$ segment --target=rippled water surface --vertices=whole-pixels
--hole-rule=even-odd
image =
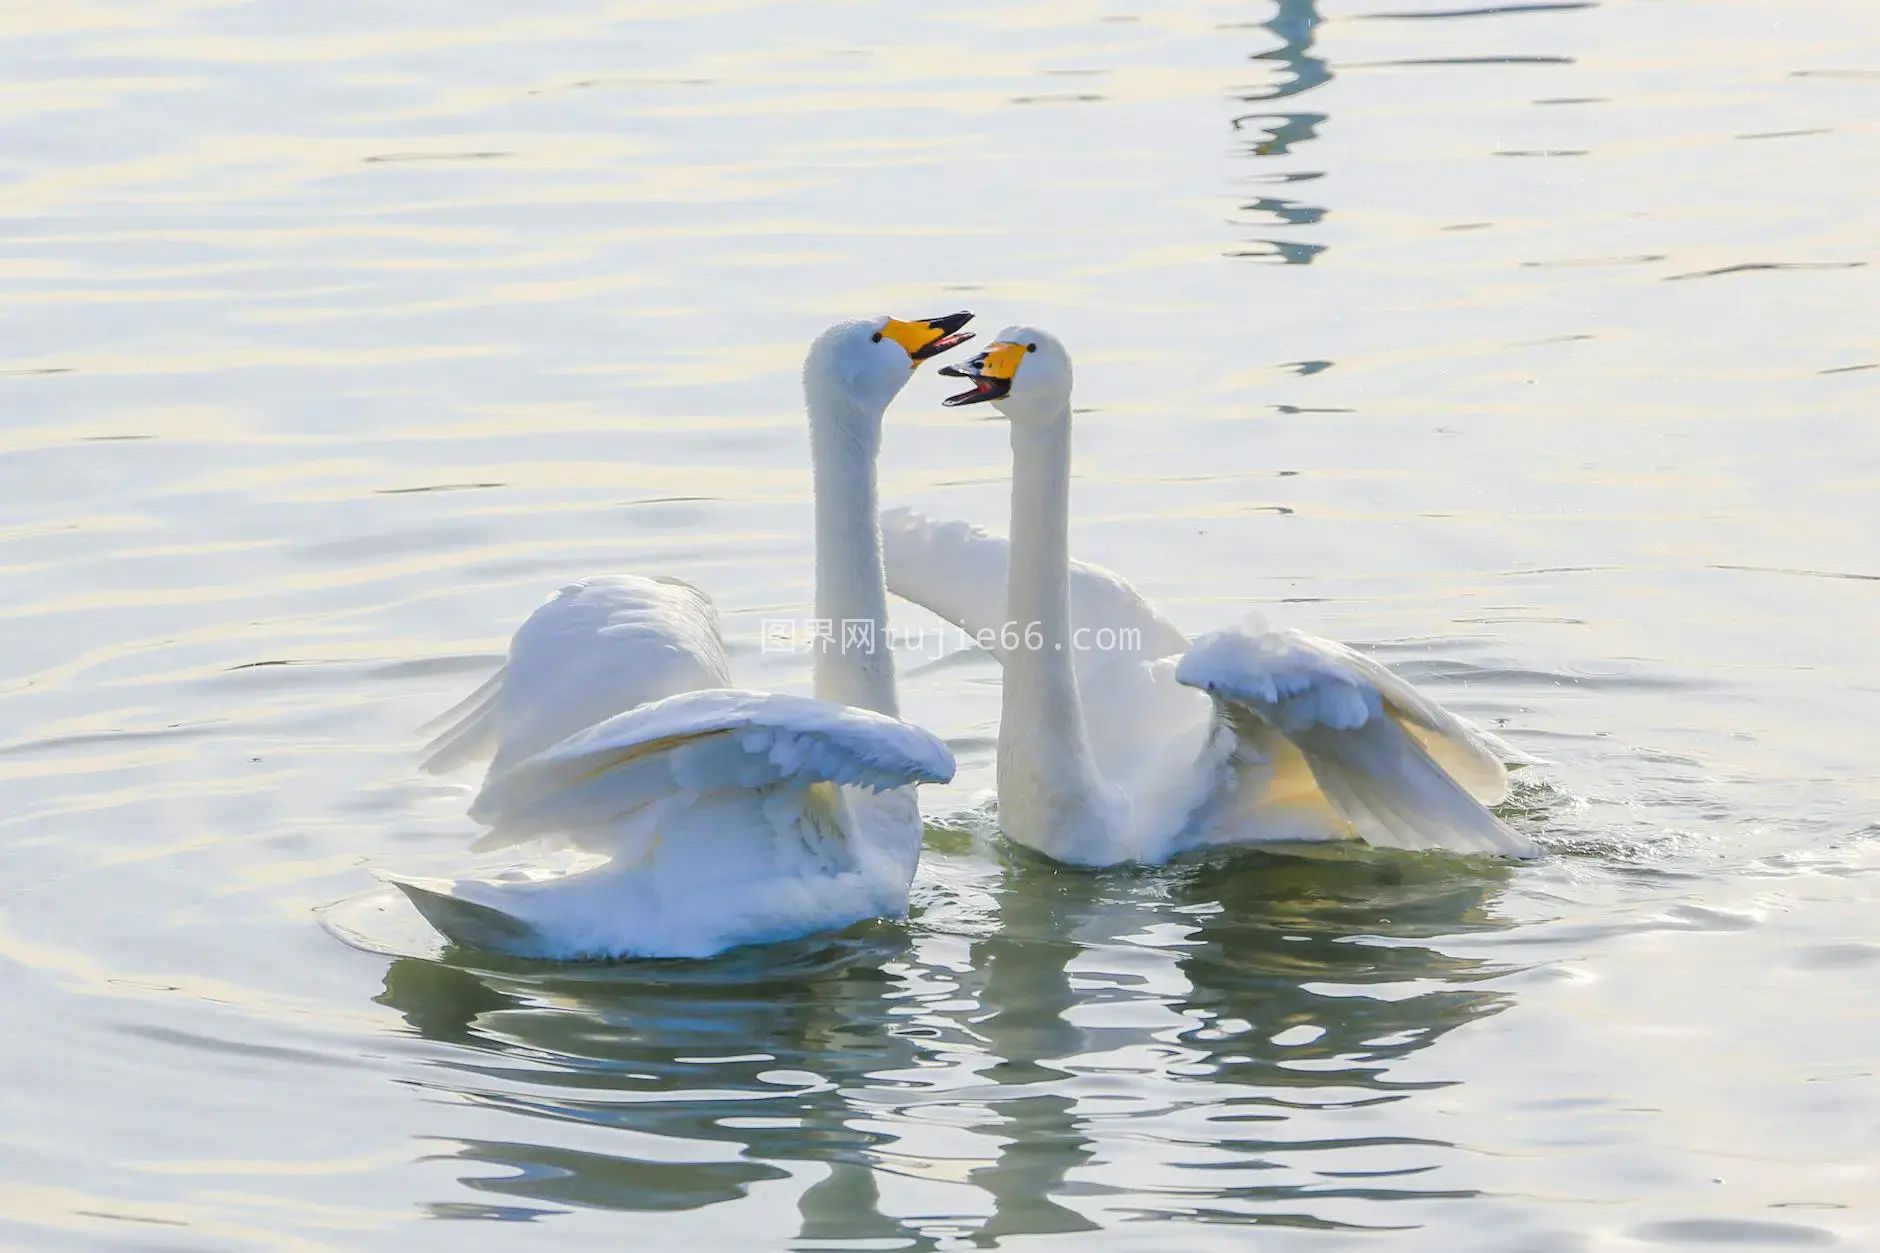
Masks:
[[[1295,1249],[1568,1250],[1880,1247],[1880,771],[1871,731],[1880,571],[1876,218],[1880,175],[1880,15],[1850,0],[1312,0],[1187,2],[317,4],[94,0],[0,7],[0,987],[0,1244],[36,1249]],[[446,873],[466,855],[465,782],[417,775],[414,726],[481,681],[519,620],[559,579],[603,569],[682,572],[718,594],[745,681],[802,691],[807,661],[759,648],[761,619],[809,612],[807,453],[795,369],[809,336],[841,315],[957,309],[1056,328],[1080,355],[1075,551],[1129,574],[1190,630],[1265,613],[1364,645],[1534,754],[1509,814],[1553,855],[1515,868],[1423,857],[1251,853],[1152,870],[1073,874],[1016,854],[985,832],[998,673],[984,658],[903,659],[906,709],[955,744],[960,782],[925,798],[934,820],[911,921],[711,963],[551,968],[444,955],[375,889],[372,868]],[[1001,527],[1009,459],[1002,427],[942,408],[929,370],[889,417],[883,494]]]

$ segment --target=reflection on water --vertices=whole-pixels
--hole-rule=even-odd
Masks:
[[[1880,551],[1871,207],[1880,189],[1880,8],[1828,0],[1131,0],[1010,0],[983,6],[613,0],[320,5],[98,0],[0,7],[0,281],[11,313],[0,350],[0,961],[12,1029],[0,1034],[0,1247],[512,1251],[519,1221],[571,1247],[1065,1249],[1207,1252],[1368,1246],[1467,1253],[1873,1241],[1880,1153],[1880,1025],[1869,992],[1880,953],[1880,773],[1861,719],[1880,674],[1871,628]],[[941,825],[992,785],[999,674],[971,652],[903,673],[903,708],[955,745],[959,779],[935,790],[914,921],[707,965],[545,970],[383,942],[370,871],[452,872],[473,836],[462,782],[416,775],[414,727],[478,683],[546,589],[596,570],[677,573],[717,594],[741,678],[803,692],[808,661],[760,649],[762,619],[810,612],[810,507],[798,377],[802,345],[838,316],[959,306],[1060,331],[1079,353],[1075,555],[1121,571],[1195,633],[1248,613],[1370,646],[1443,701],[1538,756],[1507,811],[1556,855],[1506,872],[1410,858],[1246,856],[1138,873],[1064,873]],[[910,382],[883,435],[883,498],[999,528],[1009,505],[1005,430],[943,409],[930,371]]]
[[[469,1176],[471,1187],[514,1196],[623,1209],[686,1209],[737,1198],[754,1182],[784,1177],[787,1171],[761,1162],[818,1161],[853,1167],[883,1137],[843,1127],[848,1105],[833,1082],[913,1065],[917,1048],[903,1033],[888,1032],[890,981],[880,965],[904,945],[890,928],[876,926],[833,942],[735,954],[714,962],[575,967],[512,965],[503,970],[401,957],[391,964],[380,999],[427,1037],[469,1046],[477,1051],[443,1065],[457,1077],[425,1080],[479,1102],[551,1120],[624,1128],[660,1138],[668,1152],[734,1145],[690,1159],[649,1161],[531,1143],[479,1142],[462,1145],[459,1157],[514,1167],[515,1176]]]
[[[1508,1002],[1477,983],[1509,972],[1504,965],[1443,955],[1429,940],[1497,928],[1491,903],[1507,872],[1444,860],[1250,854],[1156,870],[1082,875],[1019,854],[994,890],[997,913],[969,944],[928,924],[863,927],[833,941],[731,955],[719,961],[573,968],[397,958],[380,997],[426,1038],[463,1047],[414,1083],[531,1118],[508,1140],[459,1142],[454,1157],[488,1166],[462,1177],[474,1189],[552,1205],[674,1211],[726,1202],[811,1164],[826,1170],[798,1199],[803,1241],[893,1238],[922,1249],[961,1223],[985,1246],[1010,1236],[1097,1230],[1101,1214],[1341,1226],[1339,1203],[1455,1196],[1424,1175],[1445,1162],[1442,1142],[1368,1133],[1366,1109],[1412,1099],[1433,1085],[1393,1078],[1397,1061]],[[1156,1172],[1126,1180],[1080,1178],[1093,1159],[1118,1160],[1149,1136],[1210,1158],[1194,1182]],[[944,1179],[983,1196],[916,1224],[882,1211],[881,1180],[896,1177]],[[621,1128],[660,1146],[657,1161],[562,1144],[557,1123]],[[950,1132],[944,1157],[926,1143],[937,1127]],[[1338,1165],[1356,1155],[1368,1164],[1356,1177]]]
[[[1278,68],[1272,81],[1239,100],[1264,106],[1270,102],[1286,101],[1327,83],[1333,75],[1326,61],[1312,52],[1314,34],[1321,21],[1315,0],[1279,0],[1275,13],[1262,27],[1282,39],[1277,47],[1253,55],[1254,63],[1271,63]],[[1253,157],[1284,156],[1317,138],[1317,129],[1326,119],[1325,113],[1260,109],[1233,117],[1232,126],[1242,138],[1242,151]],[[1278,226],[1308,226],[1320,222],[1328,212],[1325,207],[1285,198],[1265,196],[1240,206],[1241,213],[1255,215],[1252,220],[1236,219],[1236,224],[1268,229]],[[1259,248],[1229,252],[1230,257],[1276,258],[1281,264],[1309,264],[1326,246],[1292,239],[1253,239]],[[1321,170],[1255,175],[1253,180],[1294,184],[1323,178]]]

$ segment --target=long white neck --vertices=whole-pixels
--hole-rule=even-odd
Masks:
[[[1008,837],[1065,861],[1088,862],[1107,860],[1118,830],[1114,791],[1103,786],[1089,746],[1073,665],[1073,631],[1070,619],[1068,546],[1071,418],[1068,400],[1051,420],[1014,420],[1010,428],[1014,464],[1007,580],[1007,620],[1001,645],[1016,644],[1003,654],[1003,693],[997,767],[1001,825]]]
[[[866,412],[856,400],[837,387],[812,381],[807,389],[815,501],[815,619],[831,633],[816,644],[813,691],[818,699],[898,717],[898,702],[886,628],[886,597],[877,509],[876,461],[882,412]]]

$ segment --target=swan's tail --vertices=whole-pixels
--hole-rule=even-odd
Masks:
[[[411,878],[380,872],[380,878],[398,888],[437,931],[458,946],[485,951],[514,953],[525,952],[537,933],[530,924],[499,909],[456,896],[457,885],[447,880]]]
[[[494,755],[498,746],[498,712],[506,668],[501,668],[469,696],[422,726],[421,733],[436,732],[435,736],[425,747],[421,769],[430,774],[445,774],[471,762]]]
[[[1441,849],[1455,853],[1531,857],[1540,853],[1532,841],[1502,822],[1437,765],[1420,744],[1392,719],[1373,719],[1357,730],[1316,729],[1289,737],[1301,750],[1324,796],[1360,837],[1375,846],[1404,849]]]

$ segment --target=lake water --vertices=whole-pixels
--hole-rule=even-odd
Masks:
[[[0,8],[0,640],[0,1244],[24,1249],[1397,1250],[1880,1248],[1880,772],[1869,704],[1880,691],[1875,209],[1880,187],[1880,12],[1851,0],[1166,0],[1016,0],[1000,5],[736,3],[318,4],[96,0]],[[904,659],[905,709],[956,746],[959,782],[924,797],[934,822],[910,921],[712,963],[557,968],[443,955],[369,872],[448,873],[468,856],[467,784],[415,773],[416,727],[488,674],[516,623],[561,579],[598,570],[678,572],[718,595],[744,683],[804,691],[808,660],[759,648],[761,621],[809,613],[808,473],[796,368],[809,337],[838,316],[960,309],[1060,331],[1080,362],[1073,550],[1128,574],[1190,631],[1266,614],[1368,647],[1536,756],[1508,813],[1552,853],[1521,867],[1403,856],[1241,854],[1148,871],[1070,872],[1015,854],[985,832],[999,676],[985,658]],[[888,419],[883,495],[1002,528],[1009,466],[1004,427],[938,406],[947,384],[924,370]]]

